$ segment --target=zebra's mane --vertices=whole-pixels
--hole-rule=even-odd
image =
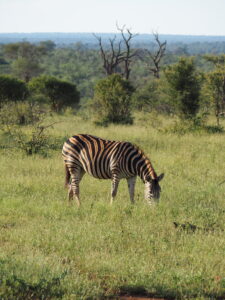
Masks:
[[[150,160],[145,154],[143,150],[138,146],[135,144],[133,144],[134,148],[137,149],[137,150],[142,156],[145,161],[149,161],[148,162],[150,168],[149,170],[151,178],[153,179],[157,178],[157,176],[152,164]]]
[[[146,159],[150,161],[148,157],[147,157],[142,149],[137,145],[132,143],[132,144],[137,151],[142,155],[144,159]]]

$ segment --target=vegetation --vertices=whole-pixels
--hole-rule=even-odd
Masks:
[[[56,112],[59,112],[64,108],[68,106],[72,106],[77,105],[80,99],[80,95],[78,91],[77,90],[75,85],[65,81],[60,80],[54,77],[44,76],[34,78],[29,84],[29,87],[32,92],[37,94],[41,94],[47,98],[47,101],[50,105],[52,110]]]
[[[46,54],[54,49],[54,43],[50,41],[39,43],[41,44],[37,46],[28,42],[15,43],[3,45],[3,49],[6,56],[8,58],[12,61],[12,69],[14,73],[20,78],[27,82],[33,77],[38,75],[42,72],[42,68],[40,67],[40,63],[42,56],[46,55]]]
[[[4,299],[86,299],[115,298],[119,295],[148,295],[176,299],[223,299],[225,295],[224,265],[224,223],[224,194],[225,190],[224,179],[224,169],[217,167],[223,165],[225,158],[225,152],[217,149],[223,149],[224,135],[203,133],[198,135],[188,134],[181,136],[174,134],[165,134],[150,126],[153,118],[160,128],[167,127],[170,120],[159,116],[138,114],[132,127],[121,125],[111,125],[106,128],[96,127],[90,122],[84,121],[79,117],[68,114],[63,116],[54,115],[46,122],[51,123],[58,121],[53,128],[49,128],[48,135],[59,142],[54,150],[49,149],[46,158],[39,155],[25,156],[8,136],[1,135],[0,161],[1,167],[0,180],[2,184],[0,192],[0,242],[1,246],[0,263],[0,297]],[[66,138],[78,132],[86,132],[109,139],[128,140],[141,146],[150,158],[156,170],[165,172],[165,179],[162,183],[161,201],[157,207],[151,209],[144,200],[144,187],[140,179],[137,183],[136,203],[133,207],[130,203],[125,180],[121,182],[120,190],[114,205],[110,208],[110,181],[98,180],[86,175],[81,183],[82,208],[78,209],[76,205],[69,207],[67,203],[67,194],[63,187],[64,177],[63,163],[60,157],[61,147]],[[181,224],[189,223],[198,227],[195,231],[180,227],[175,227],[174,222]]]
[[[210,55],[204,57],[215,65],[215,69],[209,73],[207,75],[208,84],[207,86],[210,91],[210,94],[212,101],[217,122],[218,127],[220,123],[220,115],[224,115],[225,109],[225,55],[215,56],[208,56]]]
[[[92,48],[81,43],[64,47],[57,47],[50,41],[34,44],[25,42],[0,46],[0,180],[1,184],[0,195],[0,299],[114,299],[124,295],[149,296],[173,299],[225,299],[225,264],[224,211],[225,173],[223,167],[225,161],[224,140],[224,100],[224,55],[198,55],[190,59],[188,46],[182,45],[173,49],[156,35],[158,42],[158,50],[162,51],[158,62],[149,65],[140,55],[148,53],[151,59],[156,58],[157,51],[149,46],[150,51],[141,51],[132,43],[128,44],[129,55],[127,69],[124,62],[110,74],[104,74],[98,46],[104,46],[105,54],[118,48],[100,44]],[[97,180],[86,175],[81,183],[82,208],[67,205],[67,192],[63,189],[64,175],[63,163],[60,157],[63,141],[77,133],[88,133],[108,139],[129,141],[140,146],[151,160],[158,173],[165,172],[165,179],[162,183],[161,201],[158,206],[151,209],[143,199],[144,187],[140,179],[137,185],[135,206],[130,204],[125,181],[121,184],[117,199],[110,207],[110,181]],[[129,32],[123,37],[125,42],[133,35]]]
[[[1,75],[0,78],[0,107],[2,103],[9,101],[17,101],[26,99],[26,98],[28,95],[28,91],[27,87],[24,82],[15,78],[9,77],[11,76]]]
[[[124,79],[118,74],[113,74],[104,79],[100,80],[96,86],[94,95],[93,104],[92,104],[96,114],[96,122],[99,124],[106,125],[109,123],[113,123],[132,124],[132,117],[131,113],[132,109],[131,99],[132,93],[134,89],[128,81]]]
[[[186,58],[181,58],[178,63],[167,68],[165,74],[168,81],[169,87],[169,95],[171,99],[178,111],[179,115],[183,118],[189,119],[194,117],[197,113],[199,108],[200,96],[200,76],[196,73],[196,68],[193,61]]]

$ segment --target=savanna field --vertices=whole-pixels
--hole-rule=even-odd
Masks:
[[[5,135],[1,134],[0,166],[0,299],[119,299],[123,296],[151,296],[169,299],[225,299],[225,134],[198,133],[181,135],[168,133],[157,129],[166,127],[169,119],[152,119],[150,114],[136,120],[133,126],[112,125],[105,127],[96,127],[89,121],[71,114],[52,116],[48,123],[58,122],[48,129],[48,134],[55,143],[55,148],[49,149],[45,155],[39,154],[28,156],[22,150],[18,150]],[[150,208],[144,199],[144,186],[140,179],[136,180],[135,205],[130,204],[126,180],[121,180],[116,200],[113,205],[109,206],[111,184],[110,180],[97,180],[85,174],[80,186],[82,207],[78,208],[75,202],[72,206],[68,205],[67,192],[64,188],[64,170],[61,151],[64,140],[77,133],[87,133],[111,140],[125,140],[136,144],[142,148],[151,161],[158,174],[164,172],[165,176],[161,183],[162,192],[159,205]],[[173,226],[175,221],[179,227]]]

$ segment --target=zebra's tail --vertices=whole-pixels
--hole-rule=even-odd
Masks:
[[[70,178],[71,176],[68,168],[66,164],[65,165],[65,188],[68,188],[70,184]]]

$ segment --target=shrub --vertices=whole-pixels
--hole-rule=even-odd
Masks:
[[[188,58],[181,58],[178,63],[167,67],[165,71],[165,75],[169,85],[169,89],[168,93],[170,98],[174,103],[177,109],[179,116],[183,119],[190,119],[194,117],[197,113],[199,109],[200,95],[201,83],[201,79],[198,73],[197,73],[195,65],[193,60]]]
[[[151,80],[141,88],[136,90],[133,96],[134,107],[139,110],[151,111],[154,107],[155,108],[157,103],[159,99],[158,92],[158,80]]]
[[[28,155],[36,154],[37,153],[46,154],[46,150],[49,149],[50,145],[49,137],[46,133],[46,129],[52,125],[43,126],[43,123],[46,113],[40,110],[39,106],[30,104],[26,102],[19,105],[17,103],[5,104],[0,112],[0,128],[4,133],[5,135],[9,136],[11,141],[13,141],[13,147],[21,149]],[[30,125],[28,126],[20,126],[22,125]]]
[[[28,95],[28,90],[26,85],[25,82],[22,81],[12,77],[4,75],[1,75],[0,78],[0,108],[2,104],[3,103],[9,101],[14,101],[25,100]]]
[[[106,125],[109,123],[132,124],[133,120],[132,115],[132,100],[131,96],[134,91],[134,89],[128,80],[123,79],[121,75],[117,74],[113,74],[99,81],[95,87],[94,93],[94,97],[92,107],[95,113],[96,117],[96,123],[102,125]]]
[[[50,104],[53,111],[58,112],[59,112],[64,108],[68,106],[73,106],[79,103],[80,98],[80,94],[77,90],[75,85],[71,83],[57,79],[58,78],[47,76],[42,76],[34,78],[30,81],[29,86],[31,92],[38,94],[42,94],[47,97],[47,100]]]
[[[39,105],[29,102],[8,102],[3,105],[0,111],[0,124],[3,125],[26,125],[33,124],[40,121],[44,117],[45,113],[44,111],[40,109]]]

